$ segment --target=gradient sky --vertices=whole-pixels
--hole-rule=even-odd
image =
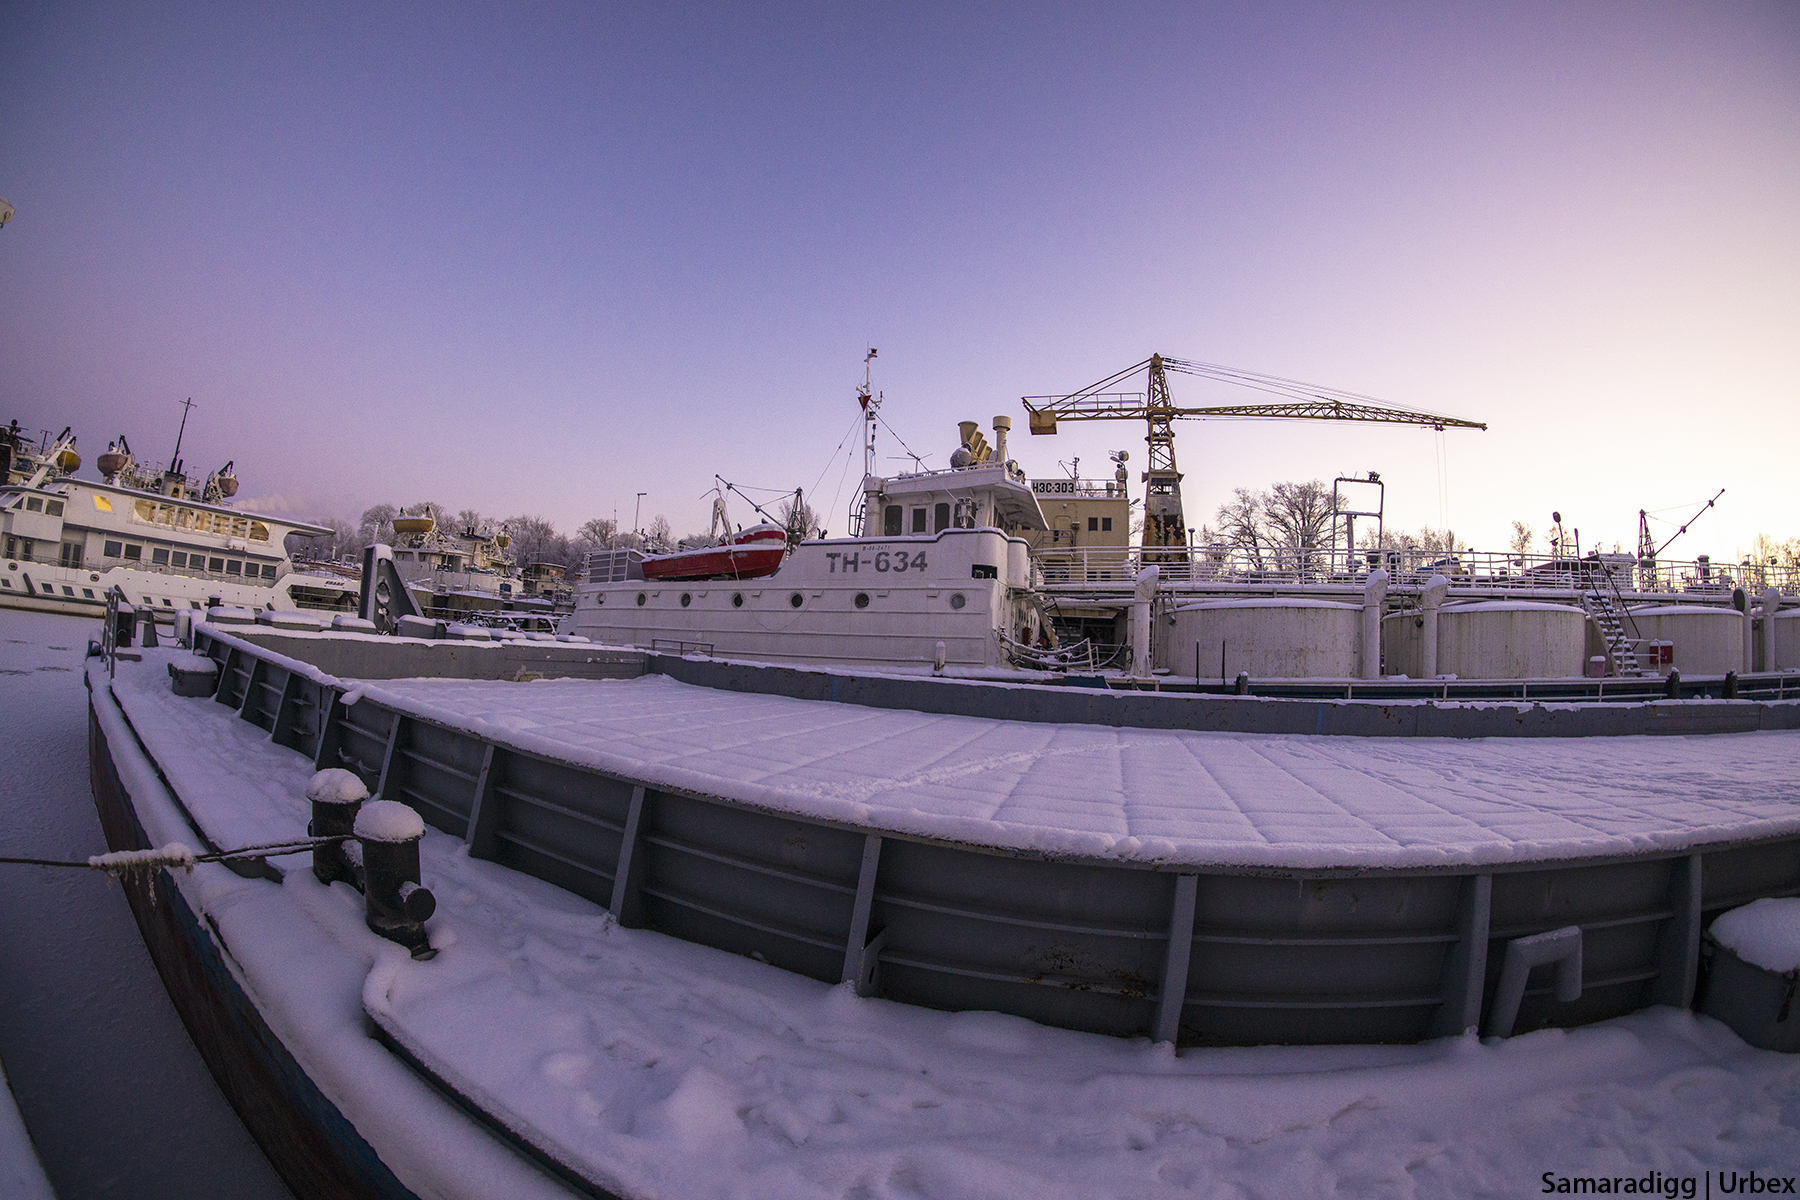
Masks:
[[[0,415],[39,429],[75,425],[88,462],[121,430],[145,459],[166,459],[185,396],[197,402],[183,451],[193,471],[235,458],[246,501],[307,517],[430,498],[499,515],[538,512],[568,531],[589,516],[666,513],[678,532],[704,526],[712,474],[763,488],[813,487],[839,533],[861,464],[843,470],[867,346],[892,427],[933,466],[945,466],[959,418],[1015,417],[1014,456],[1034,475],[1105,473],[1110,448],[1144,461],[1142,423],[1066,425],[1056,439],[1026,437],[1020,395],[1070,391],[1157,352],[1318,382],[1491,424],[1480,434],[1426,430],[1275,422],[1182,422],[1176,437],[1190,524],[1201,525],[1234,487],[1379,470],[1387,481],[1390,525],[1450,527],[1478,548],[1500,548],[1515,517],[1543,530],[1554,507],[1592,543],[1633,543],[1637,513],[1726,497],[1668,554],[1734,556],[1758,533],[1800,536],[1800,5],[1742,4],[989,6],[838,5],[77,5],[0,3],[0,191],[18,211],[0,234]],[[1176,377],[1178,404],[1258,398]]]

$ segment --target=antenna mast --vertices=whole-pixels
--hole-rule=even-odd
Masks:
[[[185,430],[185,421],[189,412],[195,405],[190,396],[183,403],[184,411],[178,432],[178,436],[174,451],[171,457],[169,470],[173,474],[180,474],[180,466],[179,453]]]
[[[872,360],[877,357],[877,350],[871,346],[865,357],[865,383],[858,389],[858,401],[864,412],[865,426],[865,479],[875,473],[875,442],[877,423],[877,412],[882,400],[872,392]]]

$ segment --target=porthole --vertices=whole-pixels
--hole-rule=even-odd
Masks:
[[[597,593],[594,598],[594,605],[599,606],[604,605],[606,597],[604,593]]]
[[[680,597],[680,603],[683,608],[687,607],[691,605],[692,598],[690,593],[682,593]]]
[[[801,593],[793,593],[790,597],[790,606],[796,608],[802,607],[803,602],[803,597]]]
[[[636,602],[638,606],[644,606],[647,601],[647,597],[645,593],[640,592],[637,596]]]
[[[741,608],[744,603],[744,596],[740,593],[734,593],[732,599],[732,603],[735,608]]]
[[[967,601],[965,596],[961,593],[953,593],[949,599],[950,606],[954,609],[959,610],[965,607]]]
[[[865,592],[859,592],[854,599],[855,608],[862,609],[867,608],[870,603],[870,596]]]

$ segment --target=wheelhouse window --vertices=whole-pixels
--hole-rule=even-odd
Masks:
[[[140,560],[142,556],[142,546],[135,544],[125,544],[123,557],[128,560]]]
[[[103,546],[103,555],[108,558],[119,558],[122,554],[122,542],[111,540],[106,540]]]
[[[272,563],[265,563],[261,565],[261,575],[263,579],[272,581],[276,578],[277,570],[277,565]]]
[[[1112,517],[1103,517],[1101,520],[1101,527],[1102,531],[1110,532],[1112,529]]]
[[[214,572],[224,572],[225,560],[219,557],[209,558],[207,565],[207,570]],[[191,558],[190,565],[194,562]]]
[[[179,568],[186,568],[188,565],[188,556],[186,552],[176,551],[172,555],[172,566]]]
[[[59,500],[50,500],[46,502],[46,515],[55,517],[59,517],[63,515],[64,509],[63,502]]]
[[[899,536],[902,531],[903,510],[901,505],[887,505],[884,512],[884,536]]]
[[[927,509],[923,507],[918,507],[911,510],[911,533],[920,534],[927,532]]]
[[[25,504],[25,511],[30,512],[43,512],[44,508],[44,502],[42,497],[27,497]]]
[[[152,562],[156,565],[168,565],[170,560],[170,550],[166,548],[154,548],[152,552]]]
[[[242,571],[242,563],[238,560],[228,560],[225,565],[225,573],[229,575],[239,575]]]
[[[950,523],[950,504],[941,502],[935,505],[934,514],[934,525],[933,532],[940,532],[949,527]]]

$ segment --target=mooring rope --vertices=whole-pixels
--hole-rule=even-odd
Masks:
[[[350,834],[251,845],[228,850],[197,854],[184,844],[175,841],[162,847],[142,850],[113,852],[91,856],[84,860],[57,860],[23,857],[0,857],[0,864],[7,864],[86,869],[101,871],[113,878],[146,874],[157,869],[180,869],[189,872],[195,864],[300,852],[350,839]]]

